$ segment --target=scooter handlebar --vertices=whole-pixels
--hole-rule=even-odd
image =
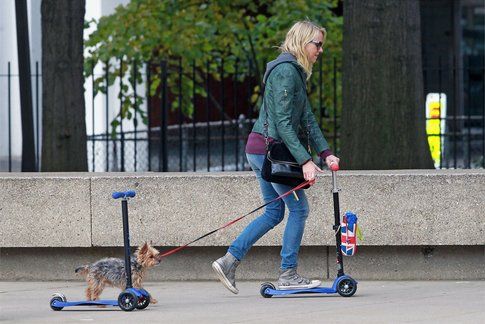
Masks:
[[[339,165],[336,163],[332,163],[330,166],[331,171],[335,171],[334,172],[339,170]]]
[[[132,198],[136,196],[136,192],[132,190],[128,190],[130,191],[120,192],[114,192],[113,191],[112,198],[116,199],[123,198]]]

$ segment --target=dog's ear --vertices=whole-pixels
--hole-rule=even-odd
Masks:
[[[148,250],[148,244],[149,243],[145,242],[140,249],[140,254],[143,254],[147,252]]]

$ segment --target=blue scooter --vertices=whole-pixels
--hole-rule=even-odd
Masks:
[[[126,277],[126,287],[124,291],[120,293],[117,300],[76,301],[68,302],[65,296],[61,293],[54,293],[50,301],[50,306],[53,311],[61,311],[64,307],[77,306],[98,306],[102,305],[107,306],[118,306],[125,311],[131,311],[135,309],[145,309],[150,303],[150,294],[144,289],[132,288],[132,279],[130,259],[130,244],[129,235],[128,212],[128,199],[136,196],[135,191],[128,191],[124,192],[114,192],[111,196],[115,199],[122,199],[122,212],[123,224],[124,246]]]
[[[276,289],[274,285],[270,282],[266,282],[261,285],[260,294],[265,298],[269,298],[273,296],[299,294],[311,294],[315,293],[328,294],[332,294],[337,293],[344,297],[351,297],[357,290],[357,282],[349,276],[344,274],[341,245],[340,218],[339,196],[338,195],[339,190],[337,186],[336,172],[339,170],[338,165],[334,164],[331,169],[332,171],[332,179],[333,187],[332,191],[333,195],[334,210],[335,224],[333,225],[333,229],[336,233],[337,268],[337,277],[334,281],[332,287],[319,287],[304,289],[298,289],[286,290]]]

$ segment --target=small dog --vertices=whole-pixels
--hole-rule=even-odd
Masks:
[[[82,266],[75,269],[76,273],[86,278],[88,286],[86,290],[86,296],[87,300],[98,300],[102,292],[106,285],[120,288],[123,291],[126,287],[126,276],[124,260],[117,258],[104,258],[94,263]],[[141,245],[131,257],[132,284],[134,288],[142,288],[142,282],[148,269],[160,264],[160,252],[149,244],[145,242],[142,246]],[[150,303],[156,304],[158,301],[150,296]]]

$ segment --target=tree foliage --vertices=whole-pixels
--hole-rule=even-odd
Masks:
[[[92,75],[92,66],[96,64],[108,62],[109,85],[113,84],[121,74],[130,81],[122,87],[120,95],[123,96],[122,118],[141,117],[146,124],[145,112],[141,108],[142,98],[135,104],[132,90],[135,82],[140,85],[143,81],[143,62],[154,62],[150,95],[155,95],[160,83],[160,60],[166,60],[170,71],[176,71],[181,60],[182,69],[184,73],[182,80],[183,108],[185,114],[191,117],[193,110],[191,96],[193,92],[207,97],[203,84],[207,66],[212,77],[217,80],[221,79],[220,66],[223,61],[225,77],[234,73],[237,63],[240,81],[249,75],[249,61],[253,64],[252,75],[261,81],[265,63],[277,57],[276,47],[280,45],[289,27],[298,20],[309,19],[325,27],[328,33],[325,50],[328,58],[341,55],[342,30],[342,19],[331,12],[337,5],[337,0],[321,1],[295,0],[264,0],[256,2],[251,0],[227,0],[211,1],[189,0],[178,1],[172,0],[132,0],[128,5],[117,7],[115,13],[86,23],[96,25],[96,29],[85,42],[89,55],[85,60],[85,76]],[[168,73],[168,87],[173,95],[178,95],[178,73]],[[106,92],[105,78],[99,75],[95,80],[95,92]],[[255,86],[251,103],[256,104],[259,94],[259,86]],[[192,69],[195,64],[195,89],[193,89]],[[331,100],[330,89],[324,89],[328,92],[325,97]],[[325,73],[330,70],[329,64],[324,64]],[[136,81],[133,61],[137,62]],[[177,108],[178,102],[174,101],[171,108]],[[119,59],[124,60],[121,72]],[[312,83],[316,84],[319,78],[312,78]],[[214,106],[220,105],[212,98]],[[314,92],[313,99],[317,99]]]

